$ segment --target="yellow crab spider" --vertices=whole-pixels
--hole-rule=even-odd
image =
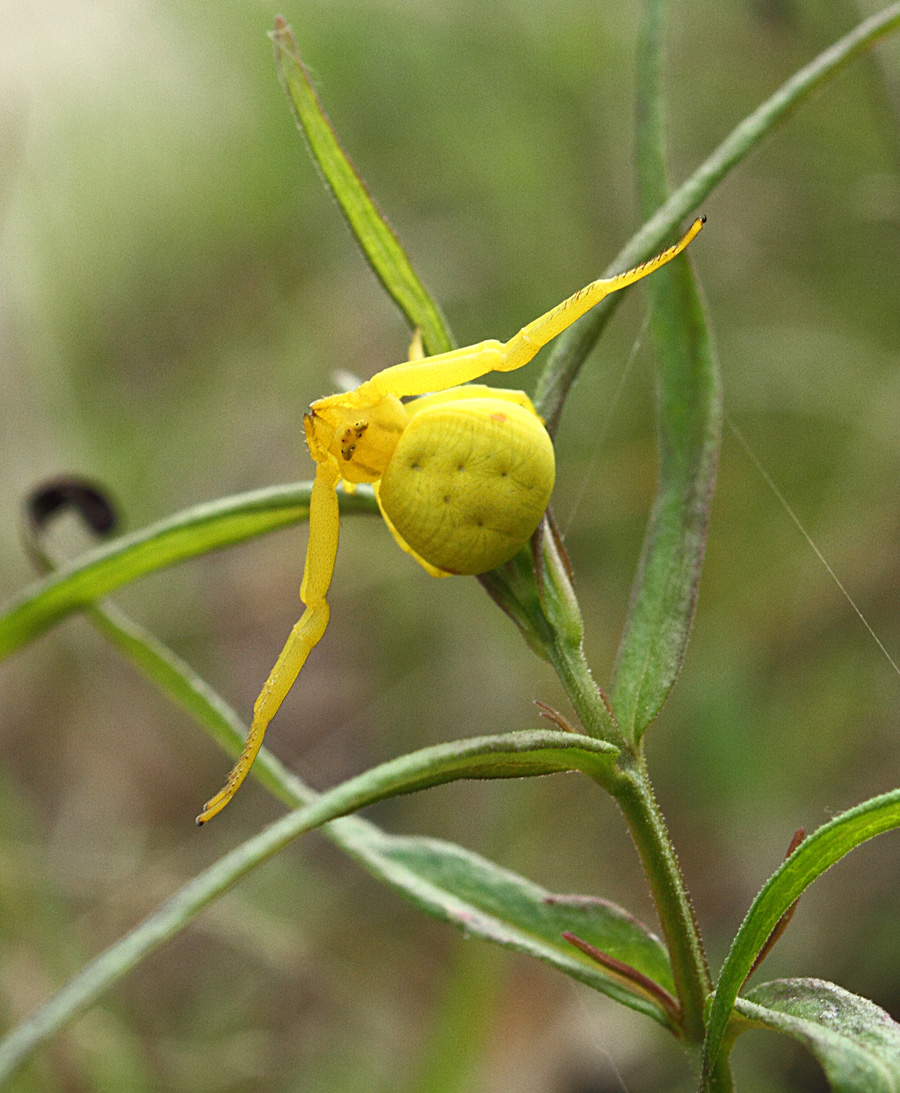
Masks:
[[[316,467],[309,512],[309,536],[300,597],[305,606],[256,701],[251,727],[244,747],[222,790],[207,802],[196,823],[205,824],[228,804],[251,768],[269,724],[329,624],[327,596],[337,552],[339,531],[338,485],[351,489],[359,482],[372,483],[383,519],[400,547],[414,557],[433,577],[482,574],[509,560],[533,535],[548,505],[556,473],[551,439],[529,398],[521,391],[495,389],[469,382],[488,373],[513,371],[527,364],[541,348],[609,294],[624,288],[658,269],[682,251],[700,231],[704,218],[697,218],[679,242],[645,263],[611,278],[593,282],[521,330],[506,343],[492,340],[425,358],[413,348],[408,361],[382,370],[353,390],[316,400],[304,418],[306,441]]]

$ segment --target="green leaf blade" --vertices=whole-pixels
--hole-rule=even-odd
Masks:
[[[302,521],[308,518],[311,482],[272,487],[205,504],[199,505],[99,547],[26,589],[0,616],[0,659],[10,654],[68,615],[81,610],[131,581],[165,567]],[[374,514],[379,513],[370,487],[361,487],[352,495],[340,493],[341,514],[359,513]]]
[[[705,551],[710,507],[715,482],[721,435],[721,393],[718,370],[689,259],[684,254],[656,275],[649,287],[652,311],[651,321],[659,364],[659,480],[616,662],[611,699],[622,730],[636,742],[661,709],[679,673],[687,648]]]
[[[619,647],[611,694],[612,703],[624,734],[636,743],[665,702],[683,663],[695,607],[705,548],[710,505],[715,483],[722,426],[721,381],[689,255],[683,254],[648,279],[652,331],[657,360],[659,477],[656,494],[633,587],[627,620]],[[667,199],[661,72],[664,2],[650,0],[639,58],[638,159],[641,207],[647,216]]]
[[[613,903],[592,898],[556,896],[480,856],[443,841],[389,836],[367,820],[345,816],[326,825],[323,833],[378,880],[390,886],[433,917],[508,948],[534,956],[631,1007],[666,1024],[661,1008],[631,987],[625,987],[561,937],[566,929],[672,992],[672,974],[664,945],[644,925]],[[187,710],[227,752],[239,754],[247,730],[237,715],[191,667],[148,632],[109,604],[89,610],[89,618],[122,654],[177,704]],[[312,803],[319,795],[295,777],[263,746],[252,769],[252,776],[291,807]]]
[[[344,784],[349,803],[340,814],[357,810],[382,799],[421,790],[460,779],[516,778],[579,771],[598,781],[608,778],[614,770],[617,749],[609,744],[580,734],[543,730],[533,730],[494,736],[477,737],[433,746],[388,762]]]
[[[427,748],[380,765],[317,796],[239,846],[192,879],[143,922],[90,962],[38,1011],[0,1041],[0,1082],[15,1071],[38,1043],[52,1035],[161,944],[183,929],[201,910],[256,867],[303,834],[385,798],[465,778],[522,777],[582,769],[595,777],[598,765],[606,769],[614,762],[616,751],[610,745],[571,733],[540,731],[479,738]]]
[[[326,825],[323,833],[380,882],[387,884],[428,914],[474,935],[534,957],[666,1025],[669,1020],[658,1005],[630,984],[624,985],[561,937],[566,929],[673,993],[672,973],[665,948],[656,936],[624,910],[604,900],[555,895],[480,856],[441,840],[391,837],[366,820],[345,816]],[[215,740],[234,756],[240,751],[247,729],[231,708],[182,659],[112,605],[90,609],[89,617],[104,635],[160,689],[197,719]],[[264,746],[252,769],[252,775],[288,805],[309,804],[319,797],[279,763]],[[611,755],[604,747],[599,754]]]
[[[672,974],[665,948],[656,936],[629,913],[609,902],[592,898],[557,896],[476,854],[444,841],[390,836],[369,821],[345,816],[326,825],[322,832],[380,882],[386,884],[427,913],[468,933],[535,957],[662,1023],[667,1020],[657,1004],[617,981],[561,937],[566,929],[672,992]],[[233,710],[180,658],[148,632],[108,604],[90,611],[89,616],[105,636],[175,703],[186,709],[232,755],[238,754],[247,730]],[[263,747],[250,773],[290,807],[313,802],[318,796]]]
[[[717,1057],[735,1001],[757,955],[781,917],[813,881],[852,850],[867,840],[900,826],[900,788],[871,799],[842,814],[820,828],[805,840],[769,879],[757,895],[734,940],[722,970],[709,1016],[704,1053],[706,1068],[711,1067]]]
[[[290,29],[280,17],[271,36],[274,44],[276,64],[280,78],[300,129],[306,139],[313,159],[334,196],[360,248],[379,280],[413,327],[420,329],[427,352],[433,354],[449,351],[454,347],[447,325],[438,307],[424,286],[389,223],[372,198],[360,174],[344,150],[311,82]]]
[[[831,983],[815,979],[775,980],[759,986],[738,1002],[739,1013],[754,1025],[789,1035],[804,1044],[821,1064],[834,1093],[898,1093],[900,1089],[900,1026],[880,1007]]]
[[[404,877],[404,894],[425,912],[462,930],[467,936],[478,937],[536,958],[668,1027],[670,1023],[658,1005],[629,985],[620,982],[561,937],[568,930],[613,957],[632,967],[671,993],[673,989],[671,970],[664,945],[649,929],[622,908],[605,900],[574,896],[560,896],[472,852],[445,841],[420,837],[388,836],[374,828],[361,840],[368,856],[360,862],[371,871],[371,861],[376,861],[381,879]],[[350,856],[357,857],[359,843],[346,849]]]
[[[755,110],[738,124],[725,139],[656,210],[622,248],[601,276],[608,277],[638,264],[658,252],[683,220],[693,213],[734,167],[817,91],[846,68],[851,62],[886,36],[900,29],[900,3],[894,3],[863,21],[797,72]],[[610,295],[558,338],[536,385],[534,403],[553,435],[558,424],[566,398],[582,366],[626,292]]]

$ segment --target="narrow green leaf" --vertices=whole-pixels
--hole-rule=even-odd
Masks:
[[[166,566],[303,521],[308,517],[311,482],[272,487],[196,506],[101,546],[27,588],[0,616],[0,659],[13,652],[58,621],[131,581]],[[340,494],[341,513],[379,513],[370,487],[360,486],[354,495]]]
[[[353,857],[359,857],[360,847],[366,852],[359,862],[371,872],[374,861],[379,879],[403,878],[404,893],[424,911],[461,929],[468,936],[479,937],[539,959],[620,1002],[669,1026],[668,1020],[658,1005],[630,986],[623,984],[561,937],[567,930],[648,977],[671,993],[674,989],[667,954],[660,940],[634,917],[613,903],[588,897],[558,896],[472,852],[438,839],[389,836],[371,826],[367,835],[345,850]]]
[[[704,1054],[707,1070],[716,1059],[734,1003],[758,953],[782,915],[813,881],[857,846],[875,836],[900,826],[900,788],[871,799],[842,814],[820,828],[805,840],[770,878],[757,895],[734,940],[722,970],[709,1016]]]
[[[765,1028],[791,1036],[805,1045],[821,1064],[833,1093],[898,1093],[900,1089],[900,1026],[880,1007],[829,982],[805,978],[773,981],[757,987],[737,1003],[738,1012],[755,1027]]]
[[[135,929],[108,948],[67,983],[53,998],[0,1042],[0,1083],[18,1067],[35,1046],[62,1027],[158,946],[177,933],[207,905],[234,885],[238,880],[302,834],[384,798],[464,778],[523,777],[580,769],[596,776],[596,768],[613,763],[616,749],[589,738],[568,733],[540,731],[479,738],[436,746],[390,761],[347,781],[283,817],[196,876]]]
[[[290,29],[282,18],[278,18],[272,35],[277,69],[298,124],[306,139],[313,159],[336,199],[356,240],[376,275],[413,327],[421,329],[424,345],[430,354],[452,350],[453,343],[443,316],[422,283],[394,232],[370,195],[362,178],[343,148],[306,71]]]
[[[660,1007],[630,986],[626,987],[561,938],[566,929],[651,979],[671,993],[672,979],[666,952],[659,939],[625,911],[606,901],[580,897],[559,897],[463,848],[439,840],[390,837],[368,821],[346,817],[327,824],[323,833],[381,882],[387,883],[428,913],[471,934],[535,956],[637,1010],[667,1024]],[[192,668],[157,639],[110,604],[89,609],[88,616],[108,639],[160,689],[197,719],[226,751],[238,755],[247,731],[240,718]],[[311,803],[319,796],[291,773],[264,747],[252,769],[252,775],[290,807]]]
[[[671,992],[672,980],[667,954],[659,939],[625,911],[604,900],[557,896],[479,856],[440,840],[390,837],[369,821],[347,817],[326,824],[323,833],[381,882],[388,884],[429,914],[474,935],[535,956],[633,1008],[666,1024],[666,1017],[655,1003],[615,979],[561,938],[566,929],[632,967]],[[240,751],[247,729],[231,708],[186,663],[153,636],[109,604],[89,610],[88,616],[115,646],[174,701],[189,711],[232,756]],[[291,807],[310,803],[319,797],[263,747],[252,769],[253,776]]]
[[[333,815],[341,815],[360,809],[385,798],[410,793],[458,779],[516,778],[576,771],[580,771],[597,780],[606,779],[614,766],[618,750],[607,743],[579,734],[545,730],[533,730],[466,739],[437,745],[394,759],[354,778],[329,792],[337,800],[345,796],[347,802]],[[316,827],[331,817],[315,822]]]
[[[659,481],[616,662],[611,699],[622,732],[635,743],[661,708],[682,666],[692,621],[705,548],[710,503],[715,482],[721,433],[721,385],[701,302],[688,254],[683,254],[648,279],[652,329],[657,358]],[[648,22],[639,57],[638,152],[641,207],[646,214],[667,200],[663,128],[661,75],[663,6],[657,0],[648,7]]]
[[[566,929],[672,992],[672,977],[666,952],[658,938],[628,913],[605,900],[557,896],[479,856],[442,841],[388,836],[370,822],[348,817],[327,824],[324,833],[379,880],[390,885],[428,913],[469,933],[541,959],[621,1002],[668,1025],[668,1019],[656,1003],[630,985],[624,985],[561,938]],[[232,709],[182,659],[112,605],[90,608],[87,614],[108,639],[172,700],[190,712],[227,751],[234,755],[240,751],[247,729]],[[263,747],[251,774],[291,807],[310,803],[318,797]]]
[[[895,3],[861,23],[793,75],[784,85],[734,128],[728,136],[631,238],[601,275],[610,276],[636,265],[658,252],[684,219],[693,213],[724,177],[739,163],[772,131],[792,114],[820,88],[875,43],[900,27],[900,3]],[[620,292],[609,296],[558,338],[537,383],[534,402],[553,434],[556,429],[566,397],[583,364],[625,293]]]

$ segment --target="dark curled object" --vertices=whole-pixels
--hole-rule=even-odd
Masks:
[[[99,484],[75,475],[65,475],[48,480],[34,489],[25,500],[25,512],[28,525],[33,535],[39,536],[54,517],[68,510],[75,511],[89,528],[100,537],[105,537],[115,530],[119,521],[114,504]]]

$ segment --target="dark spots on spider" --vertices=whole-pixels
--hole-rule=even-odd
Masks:
[[[447,495],[443,497],[443,502],[446,504],[450,503],[451,499],[452,498],[448,495]]]
[[[345,461],[350,461],[356,448],[356,443],[363,435],[368,427],[368,422],[360,421],[353,426],[346,429],[342,435],[341,454]]]
[[[421,470],[421,463],[417,460],[410,460],[409,465],[410,469],[416,471]]]
[[[465,464],[460,464],[456,467],[458,472],[463,472],[465,469]]]

